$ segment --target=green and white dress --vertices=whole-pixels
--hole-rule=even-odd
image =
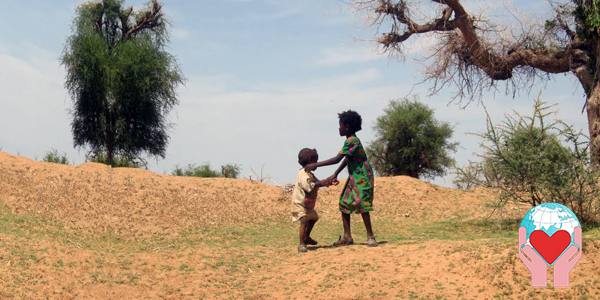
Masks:
[[[339,201],[340,211],[347,214],[354,213],[361,213],[373,211],[374,179],[372,168],[368,162],[366,153],[358,137],[352,135],[345,140],[343,147],[340,153],[344,155],[348,160],[347,166],[349,174]]]

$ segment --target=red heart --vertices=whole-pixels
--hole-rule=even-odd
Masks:
[[[562,230],[555,232],[552,236],[548,236],[544,231],[540,230],[536,230],[531,233],[530,238],[530,243],[545,260],[551,265],[569,245],[571,242],[571,237],[568,231]]]

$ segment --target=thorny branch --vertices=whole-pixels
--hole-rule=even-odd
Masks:
[[[591,56],[587,47],[570,27],[563,17],[568,8],[564,6],[555,7],[556,16],[554,22],[567,38],[560,41],[556,39],[552,42],[547,42],[549,31],[528,32],[514,41],[501,40],[493,43],[487,41],[485,34],[494,31],[494,28],[485,27],[480,18],[475,18],[469,14],[459,0],[431,0],[442,6],[441,16],[429,22],[421,24],[411,18],[407,0],[372,0],[373,9],[382,23],[388,19],[391,23],[391,30],[381,36],[377,41],[387,49],[400,50],[400,45],[414,35],[432,32],[438,33],[440,43],[434,54],[436,61],[428,70],[427,79],[434,81],[433,93],[452,83],[458,86],[460,98],[469,95],[474,98],[483,90],[494,87],[496,81],[506,81],[512,84],[515,90],[519,83],[526,83],[546,74],[572,72],[579,80],[587,94],[592,90],[594,77],[589,66]]]

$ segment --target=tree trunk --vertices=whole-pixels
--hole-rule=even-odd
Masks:
[[[590,144],[589,148],[591,157],[592,164],[596,169],[600,164],[600,152],[599,154],[600,146],[600,82],[596,82],[591,92],[588,96],[587,103],[587,108],[588,127],[590,140]]]
[[[109,105],[106,110],[107,117],[107,126],[106,131],[107,129],[106,138],[107,162],[110,166],[114,166],[114,148],[115,144],[114,142],[115,138],[114,125],[114,120],[111,107]]]
[[[107,163],[111,166],[115,165],[114,164],[114,150],[112,145],[110,143],[107,148]]]

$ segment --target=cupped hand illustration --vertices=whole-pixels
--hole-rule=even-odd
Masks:
[[[571,244],[564,253],[555,261],[554,266],[554,288],[563,288],[569,286],[569,276],[570,272],[576,264],[580,259],[582,255],[582,231],[581,227],[576,227],[574,231],[574,240],[577,246]]]
[[[547,283],[547,265],[543,258],[535,252],[535,250],[529,245],[521,246],[527,242],[526,235],[526,227],[519,227],[519,242],[517,247],[518,255],[522,262],[524,263],[531,274],[532,284],[533,287],[546,287]]]

